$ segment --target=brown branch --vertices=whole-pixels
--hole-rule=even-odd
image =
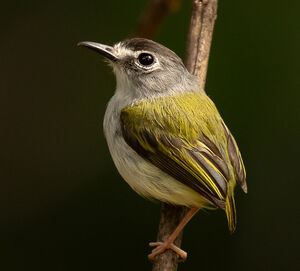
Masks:
[[[201,1],[193,0],[192,12],[188,36],[186,54],[185,64],[187,68],[190,72],[198,77],[199,83],[204,90],[205,84],[208,64],[209,56],[213,33],[214,24],[217,16],[217,0],[205,0]]]
[[[180,206],[174,206],[163,203],[162,206],[160,222],[158,231],[157,240],[160,241],[165,241],[171,234],[187,212],[188,208]],[[152,271],[173,271],[177,270],[178,260],[178,254],[171,250],[166,250],[165,252],[156,256],[153,265]],[[177,237],[174,243],[176,246],[180,247],[183,235],[183,231]]]
[[[217,7],[217,0],[193,0],[192,11],[187,43],[185,65],[190,72],[198,77],[200,86],[204,89],[206,78],[209,55],[213,32],[214,24],[216,19]],[[163,202],[157,240],[160,241],[164,241],[168,238],[187,212],[187,208],[178,206],[177,207],[165,204]],[[153,271],[176,271],[178,263],[178,255],[171,250],[167,250],[158,256],[157,255],[153,264]],[[175,245],[180,246],[181,244],[183,233],[180,234],[175,241]]]
[[[153,37],[154,33],[156,33],[163,20],[166,16],[169,13],[178,10],[180,3],[181,0],[151,0],[148,4],[141,16],[139,22],[135,31],[133,32],[132,37],[136,37],[151,38]]]

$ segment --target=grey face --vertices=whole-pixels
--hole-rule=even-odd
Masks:
[[[157,43],[150,40],[139,38],[135,38],[127,40],[115,45],[116,54],[119,54],[119,65],[125,67],[123,68],[129,72],[135,71],[136,73],[143,74],[148,74],[152,72],[161,70],[177,72],[178,69],[185,70],[184,66],[181,59],[171,50]]]
[[[78,44],[85,46],[98,52],[108,59],[113,68],[117,78],[117,84],[119,88],[125,88],[134,89],[146,95],[151,95],[151,93],[165,93],[171,91],[179,91],[188,88],[195,87],[195,77],[188,73],[182,61],[174,52],[160,44],[157,43],[150,40],[139,38],[132,38],[116,44],[112,47],[91,42],[82,42]]]

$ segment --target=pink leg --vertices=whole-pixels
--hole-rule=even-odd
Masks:
[[[194,207],[193,206],[181,221],[174,231],[165,242],[150,242],[149,245],[152,246],[157,246],[156,248],[152,250],[152,253],[148,255],[149,260],[154,260],[155,256],[156,256],[164,252],[165,250],[170,249],[174,250],[177,254],[181,256],[181,258],[185,260],[188,254],[173,244],[174,241],[178,235],[195,214],[199,211],[199,208]]]

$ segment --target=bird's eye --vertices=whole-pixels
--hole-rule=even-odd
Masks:
[[[141,53],[138,57],[138,59],[139,63],[143,65],[144,66],[148,66],[152,64],[153,64],[154,60],[154,58],[151,54],[147,53]]]

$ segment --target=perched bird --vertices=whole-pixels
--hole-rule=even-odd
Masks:
[[[234,197],[234,188],[237,182],[247,194],[247,187],[245,179],[246,175],[240,152],[234,139],[221,117],[215,105],[200,87],[195,76],[189,73],[181,60],[174,52],[160,44],[150,40],[139,38],[134,38],[117,43],[113,47],[93,42],[80,42],[78,45],[87,47],[99,53],[107,59],[111,65],[116,76],[116,90],[107,107],[104,119],[104,131],[110,152],[114,162],[120,174],[131,187],[140,195],[147,198],[153,198],[169,204],[187,206],[190,210],[167,241],[150,243],[151,246],[157,246],[148,257],[152,259],[167,249],[174,249],[184,260],[187,254],[172,243],[176,237],[193,215],[200,209],[214,206],[223,209],[226,213],[230,232],[234,231],[236,227],[236,213]]]

